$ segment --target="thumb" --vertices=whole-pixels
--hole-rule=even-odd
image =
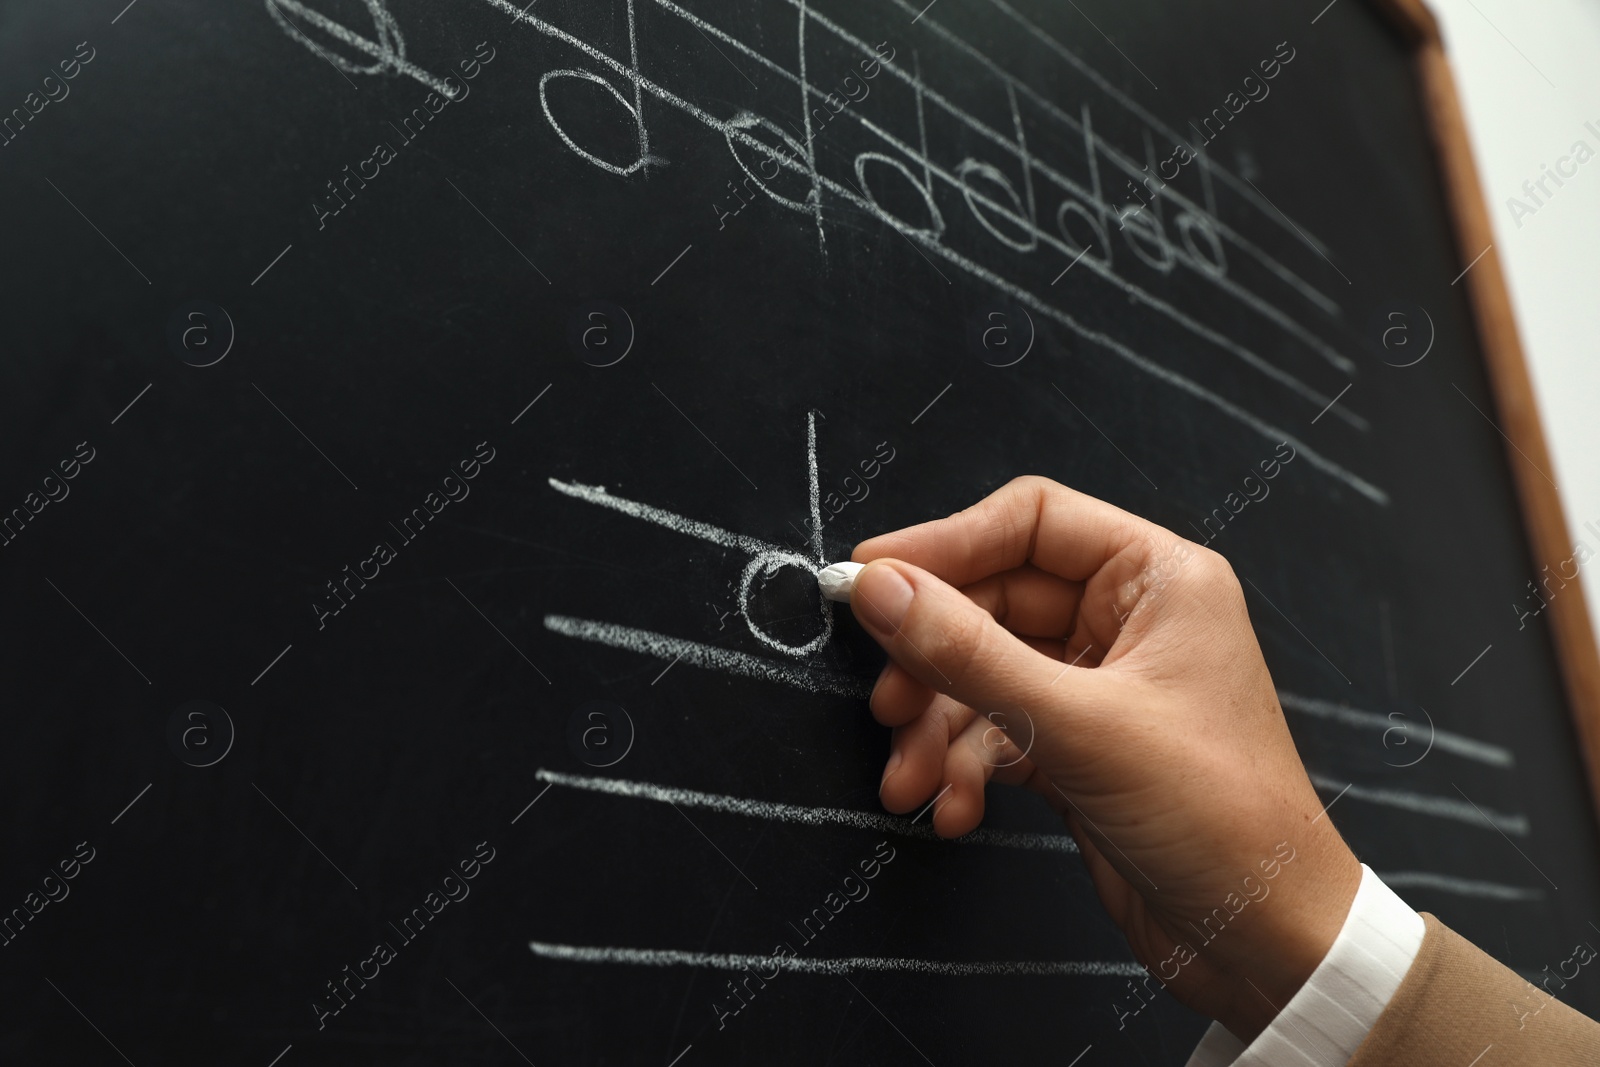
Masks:
[[[1061,675],[1064,664],[1034,650],[998,623],[991,614],[954,587],[925,570],[899,560],[881,559],[869,563],[856,577],[851,596],[852,613],[897,664],[921,682],[984,714],[1042,705],[1047,689],[1056,706],[1087,681],[1081,677],[1072,684],[1052,685]],[[1073,673],[1087,676],[1087,669]]]

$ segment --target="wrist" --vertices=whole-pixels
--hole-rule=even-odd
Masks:
[[[1348,918],[1362,878],[1360,864],[1341,841],[1334,855],[1318,868],[1308,864],[1294,872],[1295,880],[1278,886],[1269,907],[1263,908],[1249,931],[1249,938],[1233,946],[1232,959],[1213,961],[1232,988],[1216,1018],[1236,1037],[1247,1044],[1255,1039],[1298,993],[1325,958]]]

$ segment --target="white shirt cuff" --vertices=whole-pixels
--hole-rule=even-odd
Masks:
[[[1382,1014],[1420,950],[1426,929],[1423,919],[1363,864],[1361,882],[1345,921],[1330,950],[1301,989],[1253,1042],[1247,1046],[1219,1023],[1214,1023],[1187,1062],[1187,1067],[1344,1067]]]

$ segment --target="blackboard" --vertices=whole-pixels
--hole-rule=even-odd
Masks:
[[[1596,828],[1550,620],[1582,596],[1530,542],[1517,487],[1534,477],[1493,384],[1477,274],[1495,266],[1463,245],[1409,39],[1372,5],[1004,0],[570,3],[115,0],[90,5],[10,4],[0,15],[0,189],[5,207],[0,582],[11,620],[1,657],[11,715],[0,783],[7,813],[0,1056],[27,1063],[817,1063],[1182,1063],[1206,1022],[1164,997],[1130,1014],[1133,962],[1051,814],[1029,797],[996,788],[982,835],[948,844],[876,804],[887,738],[861,700],[882,659],[846,613],[821,606],[805,570],[873,533],[958,510],[1020,473],[1044,474],[1208,542],[1234,561],[1298,744],[1338,826],[1390,884],[1532,979],[1561,968],[1600,899]],[[1584,975],[1558,993],[1591,1013],[1600,997]],[[791,968],[751,979],[778,942],[795,949]],[[1568,570],[1598,541],[1575,527]]]

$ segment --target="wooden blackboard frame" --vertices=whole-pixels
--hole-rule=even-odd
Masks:
[[[1463,268],[1481,256],[1462,279],[1471,305],[1500,428],[1508,441],[1506,451],[1537,569],[1569,560],[1573,545],[1558,490],[1541,473],[1552,466],[1498,253],[1488,211],[1438,22],[1423,0],[1368,0],[1397,30],[1411,51]],[[1575,590],[1549,601],[1549,615],[1553,639],[1596,810],[1600,814],[1600,653],[1580,583]]]

